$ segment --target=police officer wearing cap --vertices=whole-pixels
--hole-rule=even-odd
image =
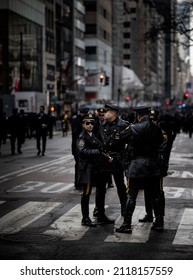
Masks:
[[[161,167],[162,165],[160,180],[160,196],[162,205],[163,217],[165,214],[165,196],[163,188],[163,177],[167,176],[168,164],[167,160],[166,162],[167,145],[168,141],[167,142],[168,137],[165,131],[161,129],[162,131],[163,138],[163,142],[160,148],[160,153],[161,151],[163,161]],[[143,222],[144,223],[153,221],[153,209],[151,201],[151,197],[148,195],[147,190],[145,187],[144,192],[145,206],[146,214],[143,218],[139,219],[139,222]],[[149,118],[151,121],[157,125],[159,125],[159,111],[153,108],[150,108],[149,114]]]
[[[160,148],[163,142],[163,137],[161,129],[149,119],[149,108],[145,106],[141,106],[134,109],[136,113],[137,122],[131,124],[128,130],[127,140],[130,157],[128,163],[128,167],[126,171],[126,175],[128,179],[128,196],[126,205],[126,209],[124,217],[124,221],[120,227],[116,229],[116,232],[123,233],[131,233],[132,231],[131,227],[132,217],[135,208],[136,202],[137,197],[139,189],[144,188],[148,192],[148,196],[151,198],[151,202],[153,206],[155,217],[155,221],[152,226],[152,229],[159,231],[163,231],[163,214],[161,201],[160,194],[160,179],[161,173],[160,152]]]
[[[96,223],[92,222],[89,216],[89,201],[92,187],[95,182],[95,178],[96,164],[99,159],[101,155],[99,148],[99,143],[93,132],[94,124],[94,117],[91,113],[83,117],[82,124],[83,129],[77,140],[77,150],[79,159],[78,164],[78,182],[82,187],[83,192],[81,196],[82,226],[96,227]]]
[[[98,110],[97,108],[98,118],[96,118],[94,130],[97,136],[97,134],[100,126],[104,121],[104,116],[106,112],[106,109],[104,108],[99,108]],[[109,174],[109,179],[107,185],[108,188],[112,188],[114,187],[112,181],[112,177],[110,173]]]
[[[77,152],[77,147],[76,145],[78,137],[82,130],[82,124],[83,116],[89,113],[89,109],[85,107],[80,107],[77,115],[72,119],[71,123],[72,141],[71,145],[72,155],[74,156],[75,164],[75,170],[74,185],[75,189],[80,190],[83,188],[78,184],[77,180],[78,172],[78,160],[79,160]]]
[[[96,205],[98,212],[97,220],[99,224],[106,224],[115,222],[106,217],[105,212],[105,201],[106,185],[108,181],[109,175],[113,175],[117,190],[121,206],[121,214],[124,215],[125,207],[127,198],[126,187],[124,181],[124,173],[122,163],[122,157],[124,152],[125,144],[120,137],[120,133],[128,127],[129,123],[121,119],[118,115],[119,107],[113,104],[105,104],[105,110],[104,121],[99,128],[98,137],[102,144],[102,150],[105,154],[109,155],[112,159],[107,162],[102,164],[100,172],[101,172],[100,180],[98,183],[96,199]]]

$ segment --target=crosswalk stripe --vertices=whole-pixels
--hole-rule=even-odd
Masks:
[[[29,202],[1,217],[0,222],[0,234],[12,234],[17,233],[51,211],[56,207],[63,203],[58,202]],[[54,221],[44,233],[53,236],[57,236],[66,241],[73,241],[80,240],[90,230],[96,230],[91,228],[82,226],[81,221],[82,217],[80,204],[77,204],[67,212]],[[152,223],[139,223],[137,220],[145,215],[145,210],[144,206],[136,206],[132,220],[132,234],[121,234],[115,232],[115,228],[117,228],[123,223],[123,217],[120,216],[116,219],[114,229],[112,227],[112,233],[106,236],[104,242],[140,243],[144,243],[148,241],[151,230]],[[179,226],[177,227],[177,222],[173,228],[166,220],[165,229],[173,230],[177,229],[176,234],[172,244],[177,245],[193,245],[193,208],[185,208]],[[90,213],[92,213],[95,205],[90,203]],[[1,205],[6,201],[0,201]],[[68,188],[71,188],[70,183]]]
[[[56,183],[48,187],[44,187],[41,191],[43,193],[61,193],[68,190],[72,188],[74,184],[72,183],[68,183],[70,184],[65,185],[62,183]],[[56,188],[58,189],[53,189]]]
[[[185,210],[183,214],[183,216],[178,227],[178,229],[176,233],[175,237],[173,241],[173,244],[178,245],[193,245],[193,209],[187,208],[185,208]]]
[[[114,232],[114,234],[108,236],[105,240],[105,242],[118,242],[137,243],[144,243],[148,241],[151,228],[152,224],[150,223],[139,223],[138,220],[140,216],[141,218],[145,215],[145,211],[143,206],[136,206],[133,216],[132,221],[132,234],[126,234],[118,233]],[[123,218],[120,216],[116,221],[115,226],[115,228],[119,228],[123,221]]]
[[[63,215],[58,219],[51,225],[51,229],[45,231],[44,234],[52,235],[60,237],[62,237],[62,240],[69,241],[71,241],[80,240],[90,228],[81,225],[81,221],[82,217],[81,212],[81,208],[80,204],[78,204]],[[90,205],[90,210],[93,211],[94,207],[94,203]]]
[[[3,216],[0,220],[0,234],[5,234],[16,233],[18,232],[30,224],[46,214],[56,207],[62,203],[44,202],[29,202]]]

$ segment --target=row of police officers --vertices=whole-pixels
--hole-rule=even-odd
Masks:
[[[82,111],[72,123],[72,151],[76,162],[75,173],[75,185],[82,188],[81,200],[82,222],[83,226],[95,227],[99,224],[113,224],[114,220],[108,218],[105,213],[105,200],[106,186],[109,180],[109,176],[113,176],[116,186],[121,208],[121,214],[124,218],[122,225],[118,228],[116,228],[116,232],[123,233],[132,233],[132,217],[135,207],[139,189],[144,189],[146,216],[138,221],[143,222],[153,222],[152,229],[159,231],[163,231],[164,221],[164,211],[165,203],[163,187],[163,177],[167,175],[168,160],[166,159],[168,154],[167,149],[167,135],[157,123],[158,112],[145,106],[135,108],[136,118],[134,122],[130,123],[120,118],[119,113],[119,107],[113,104],[106,104],[103,109],[99,109],[99,114],[103,115],[103,120],[101,123],[93,114],[86,114]],[[89,200],[93,185],[96,187],[95,214],[97,218],[97,223],[93,222],[90,217],[89,210]],[[127,179],[127,185],[125,185],[125,175]]]

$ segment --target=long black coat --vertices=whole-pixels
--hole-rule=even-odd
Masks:
[[[130,157],[128,165],[126,172],[127,177],[132,178],[140,178],[156,176],[161,176],[162,164],[161,155],[162,145],[164,140],[162,132],[159,126],[150,121],[148,117],[144,117],[139,123],[132,124],[128,130],[128,138],[127,136],[128,145],[127,149],[129,150],[128,153]]]
[[[101,156],[100,149],[99,141],[98,140],[94,135],[93,133],[91,137],[90,135],[87,131],[83,130],[81,134],[79,136],[77,140],[77,152],[79,157],[78,168],[78,183],[81,184],[94,183],[95,177],[96,168]]]

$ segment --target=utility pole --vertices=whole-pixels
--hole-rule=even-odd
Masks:
[[[24,33],[20,32],[20,90],[21,92],[23,88],[22,81],[23,83],[22,79],[23,67],[23,34]]]

